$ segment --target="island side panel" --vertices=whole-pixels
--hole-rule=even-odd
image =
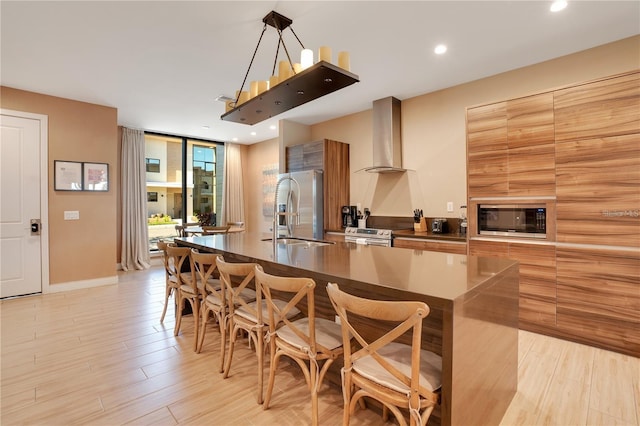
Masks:
[[[517,390],[518,358],[519,265],[515,263],[502,273],[490,277],[481,285],[454,301],[452,333],[452,360],[451,409],[446,411],[451,413],[451,425],[476,425],[499,424]],[[469,265],[470,270],[482,271],[482,263],[488,259],[469,256],[468,260],[478,265]]]

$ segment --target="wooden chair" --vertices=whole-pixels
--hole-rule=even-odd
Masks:
[[[409,424],[425,426],[434,408],[439,402],[439,390],[441,386],[442,366],[442,358],[434,353],[421,349],[422,329],[422,321],[429,313],[429,308],[424,302],[410,301],[384,301],[364,299],[342,292],[336,284],[328,283],[327,290],[330,300],[340,319],[344,346],[343,388],[344,404],[343,425],[347,426],[359,400],[366,396],[377,400],[383,404],[383,421],[387,420],[389,410],[393,413],[401,426],[407,426],[406,420],[399,407],[409,410]],[[376,320],[377,325],[389,324],[387,328],[379,329],[380,335],[373,339],[366,339],[361,335],[362,318]],[[411,332],[411,345],[399,343],[395,340],[407,332]],[[349,343],[353,337],[360,348],[353,351]],[[359,324],[350,320],[349,314],[353,314],[361,318]]]
[[[168,304],[169,297],[173,294],[175,300],[175,294],[177,290],[178,286],[178,278],[177,278],[173,268],[170,265],[170,259],[167,253],[167,245],[173,245],[173,243],[169,243],[162,241],[158,241],[157,244],[158,249],[163,253],[163,262],[165,270],[165,280],[166,280],[164,305],[160,321],[162,323],[164,320]]]
[[[314,426],[318,424],[318,391],[330,366],[343,352],[340,326],[333,321],[315,317],[314,292],[315,282],[309,278],[273,276],[265,273],[260,266],[256,266],[256,281],[261,290],[268,309],[269,327],[270,368],[268,385],[263,408],[268,409],[273,390],[278,362],[281,356],[288,356],[300,366],[311,394],[311,404],[312,408],[311,419]],[[293,321],[288,318],[289,311],[299,304],[306,302],[307,316]],[[277,292],[287,303],[283,306],[276,304],[273,292]],[[321,369],[319,363],[324,360]]]
[[[207,320],[211,314],[216,320],[220,331],[221,344],[220,365],[219,371],[222,371],[224,359],[224,342],[226,342],[226,329],[224,321],[226,314],[226,297],[220,279],[213,277],[217,267],[216,259],[218,255],[214,253],[201,253],[192,248],[191,256],[196,272],[197,286],[201,293],[201,309],[200,327],[196,349],[197,354],[201,352],[206,332]]]
[[[256,284],[255,300],[251,301],[246,293],[248,284],[255,279],[255,263],[226,263],[220,255],[218,262],[221,278],[227,291],[228,314],[228,321],[230,332],[229,347],[226,359],[223,377],[228,378],[231,367],[235,344],[239,332],[243,331],[247,333],[250,342],[254,343],[258,360],[258,391],[257,400],[259,404],[263,404],[263,386],[264,354],[265,350],[264,339],[265,324],[269,324],[268,319],[267,305],[262,302],[260,286]],[[291,318],[301,313],[295,306],[287,312],[287,316]],[[283,300],[274,299],[274,303],[281,308],[287,304]],[[234,287],[231,283],[234,276],[241,280],[240,284]]]
[[[242,330],[247,333],[249,341],[254,343],[258,360],[258,403],[262,403],[263,375],[264,364],[263,323],[262,318],[263,314],[260,291],[257,285],[255,291],[248,287],[250,283],[254,282],[256,263],[227,263],[222,256],[218,256],[217,261],[222,283],[226,293],[227,307],[227,316],[225,320],[226,324],[229,329],[229,348],[226,357],[223,372],[223,378],[228,378],[238,333]]]
[[[202,234],[200,235],[208,235],[221,234],[228,233],[230,226],[202,226]]]
[[[194,350],[197,350],[198,336],[198,330],[201,299],[201,292],[198,286],[198,280],[196,279],[195,270],[191,256],[191,248],[187,247],[167,246],[167,253],[172,263],[173,272],[178,281],[177,295],[176,300],[176,321],[174,331],[175,337],[179,334],[182,318],[182,312],[185,301],[189,302],[192,309],[194,325]],[[189,272],[185,271],[185,262],[189,263]]]

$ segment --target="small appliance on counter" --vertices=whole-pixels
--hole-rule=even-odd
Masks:
[[[342,228],[353,227],[358,227],[358,215],[357,206],[342,206],[341,212],[342,214]]]
[[[435,234],[439,234],[448,233],[448,226],[447,219],[445,218],[437,218],[432,220],[432,233]]]

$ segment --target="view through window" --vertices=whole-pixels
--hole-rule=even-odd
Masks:
[[[146,173],[149,244],[150,251],[157,251],[157,240],[170,240],[179,235],[179,227],[191,224],[195,226],[201,223],[216,225],[222,200],[222,170],[224,158],[224,145],[216,142],[153,134],[145,134]]]

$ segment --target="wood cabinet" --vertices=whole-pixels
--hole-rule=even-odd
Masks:
[[[555,165],[553,93],[541,94],[468,109],[467,114],[468,193],[470,197],[523,196],[535,195],[540,196],[555,195]]]
[[[532,96],[467,109],[468,188],[470,220],[469,253],[481,256],[504,256],[520,261],[520,326],[527,329],[573,340],[640,357],[640,69],[628,73],[570,86]],[[489,197],[497,198],[503,202],[539,199],[546,200],[548,237],[545,243],[490,241],[478,238],[473,216],[478,204]]]
[[[342,226],[341,206],[350,204],[350,178],[349,155],[349,144],[326,139],[313,142],[286,147],[286,171],[291,172],[318,169],[323,170],[323,178],[324,230],[340,230]]]
[[[520,278],[519,297],[520,308],[519,313],[519,328],[537,332],[549,333],[555,327],[556,321],[556,261],[555,246],[548,244],[538,244],[519,242],[512,242],[477,240],[469,240],[469,254],[484,257],[503,257],[519,261],[519,274]]]
[[[393,247],[415,249],[432,251],[456,254],[466,254],[467,248],[466,242],[439,241],[424,239],[413,238],[395,237],[393,243]]]
[[[640,356],[640,253],[636,250],[614,250],[594,248],[558,247],[557,252],[557,328],[566,335],[580,336],[580,340],[596,346],[601,346],[636,356]]]

